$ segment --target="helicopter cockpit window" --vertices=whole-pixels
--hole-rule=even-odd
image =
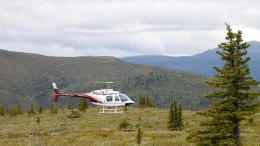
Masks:
[[[124,94],[119,94],[119,96],[122,102],[130,100],[129,99],[129,97]]]
[[[113,101],[113,97],[111,96],[107,96],[106,98],[107,102],[112,102]]]
[[[119,101],[119,99],[118,95],[115,95],[115,101]]]

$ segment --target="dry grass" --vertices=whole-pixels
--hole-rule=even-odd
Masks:
[[[136,135],[137,125],[141,125],[142,129],[144,133],[141,145],[145,146],[158,145],[165,145],[184,146],[193,145],[185,141],[187,134],[185,131],[180,131],[172,132],[167,130],[168,109],[147,109],[129,108],[129,113],[117,114],[99,114],[97,108],[90,108],[84,113],[81,112],[81,118],[71,119],[66,117],[70,114],[70,110],[59,111],[58,114],[49,114],[49,110],[41,114],[37,114],[31,115],[25,114],[14,117],[4,116],[0,116],[0,145],[82,145],[105,146],[137,145],[135,138]],[[260,145],[260,113],[255,115],[255,123],[257,124],[252,125],[245,123],[243,127],[244,145]],[[186,130],[193,128],[198,128],[198,122],[202,120],[202,118],[197,116],[196,112],[184,111],[185,127]],[[118,126],[124,119],[134,126],[132,131],[119,131]],[[40,124],[37,123],[37,117],[40,117]]]

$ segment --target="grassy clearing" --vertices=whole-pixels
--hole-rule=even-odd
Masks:
[[[121,114],[99,114],[97,108],[90,108],[84,113],[80,111],[81,117],[79,118],[71,119],[66,117],[70,114],[69,110],[59,111],[58,114],[49,114],[49,110],[41,114],[37,114],[31,115],[25,114],[14,117],[6,116],[0,116],[0,145],[82,145],[105,146],[137,145],[135,137],[137,132],[137,126],[140,124],[143,132],[143,137],[141,145],[147,146],[156,145],[163,145],[186,146],[193,145],[185,141],[187,134],[185,131],[176,131],[172,132],[167,130],[168,109],[162,109],[150,108],[144,109],[132,108],[128,108],[129,112]],[[245,145],[260,145],[260,113],[255,115],[255,124],[244,123],[242,135],[244,138]],[[184,111],[184,116],[185,130],[200,128],[198,126],[199,121],[203,120],[202,117],[197,116],[195,111]],[[132,130],[124,131],[119,130],[118,126],[124,119],[133,126]],[[37,117],[40,117],[40,124],[37,123]]]

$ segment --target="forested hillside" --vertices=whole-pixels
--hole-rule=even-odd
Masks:
[[[195,108],[201,108],[207,106],[204,99],[202,98],[205,92],[209,90],[205,82],[207,77],[192,73],[172,69],[168,69],[143,65],[130,64],[113,57],[50,57],[39,55],[23,53],[12,52],[0,50],[0,102],[7,106],[14,106],[19,100],[21,103],[23,108],[28,108],[29,103],[32,101],[36,103],[36,105],[49,106],[52,102],[52,88],[51,83],[56,82],[61,91],[72,92],[89,92],[92,90],[105,87],[101,84],[97,84],[97,81],[113,81],[118,83],[112,85],[113,88],[122,92],[128,95],[136,101],[138,100],[138,95],[146,94],[160,107],[166,107],[171,99],[183,100],[185,108],[192,102]],[[58,103],[58,106],[63,106],[68,99],[74,106],[78,103],[78,99],[61,98]]]

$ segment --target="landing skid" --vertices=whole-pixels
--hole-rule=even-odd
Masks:
[[[110,113],[114,114],[115,113],[122,113],[124,112],[120,109],[122,108],[114,107],[103,107],[103,108],[99,110],[99,113],[103,114]]]

